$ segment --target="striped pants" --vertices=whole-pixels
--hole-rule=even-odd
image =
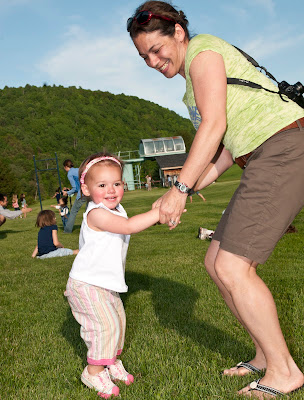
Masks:
[[[69,278],[67,285],[65,294],[69,303],[74,317],[81,326],[80,331],[80,335],[86,344],[88,349],[87,356],[87,363],[94,365],[111,365],[115,363],[116,356],[121,354],[124,343],[126,320],[123,304],[118,293],[110,290],[105,289]]]

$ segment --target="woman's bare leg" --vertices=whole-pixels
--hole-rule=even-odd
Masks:
[[[272,387],[282,392],[287,393],[298,388],[304,384],[304,376],[295,363],[290,354],[283,336],[278,319],[276,307],[271,293],[265,284],[256,272],[256,266],[257,264],[246,258],[233,254],[221,249],[219,249],[215,262],[215,271],[220,281],[230,295],[235,310],[241,322],[251,336],[260,347],[266,359],[267,370],[265,376],[261,379],[261,384]],[[239,392],[245,394],[248,390],[248,386]],[[260,398],[265,398],[257,392],[253,394]]]
[[[215,271],[215,261],[218,254],[220,241],[212,240],[206,255],[205,259],[205,263],[206,269],[208,273],[217,286],[224,300],[231,311],[234,315],[247,331],[248,331],[244,323],[241,319],[234,305],[230,294],[222,283],[219,279]],[[266,361],[265,357],[261,348],[253,336],[250,335],[253,342],[255,346],[256,353],[254,358],[249,362],[254,366],[260,369],[266,368]],[[232,367],[232,368],[223,370],[224,375],[238,375],[242,376],[250,373],[249,369],[243,368]]]

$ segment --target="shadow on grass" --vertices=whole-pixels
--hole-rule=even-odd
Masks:
[[[129,293],[120,295],[126,304],[128,296],[138,291],[143,290],[151,292],[152,296],[152,300],[156,315],[163,326],[173,330],[183,336],[188,337],[197,342],[199,345],[211,350],[222,354],[224,358],[228,356],[238,359],[240,355],[244,356],[252,353],[252,348],[250,348],[243,342],[238,340],[236,335],[232,335],[228,330],[224,331],[213,324],[205,321],[211,319],[213,309],[201,309],[202,318],[198,319],[194,314],[195,304],[200,297],[200,293],[191,287],[165,278],[158,278],[134,272],[126,272],[126,278],[129,288]],[[217,307],[216,303],[213,307]]]
[[[174,330],[183,336],[188,337],[197,342],[199,345],[218,353],[222,354],[224,358],[228,356],[238,360],[241,354],[243,356],[251,354],[253,349],[248,347],[244,342],[239,341],[236,336],[227,331],[223,331],[216,326],[212,324],[205,322],[203,318],[198,320],[193,314],[195,304],[200,296],[199,292],[188,286],[165,278],[158,278],[134,272],[126,272],[126,279],[129,286],[129,292],[121,295],[123,301],[126,305],[129,296],[139,291],[146,291],[151,292],[153,305],[157,316],[161,324],[165,327]],[[67,318],[62,328],[62,333],[66,340],[73,346],[76,353],[86,364],[86,348],[79,334],[80,327],[74,319],[70,310],[68,308]],[[212,313],[212,309],[202,310],[202,315],[209,317]]]
[[[8,234],[12,234],[24,232],[25,231],[13,230],[1,230],[0,233],[0,240],[6,238]]]

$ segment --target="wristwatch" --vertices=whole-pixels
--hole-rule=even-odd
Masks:
[[[187,194],[191,191],[191,187],[190,189],[186,184],[178,182],[177,180],[174,184],[177,189],[182,193]]]

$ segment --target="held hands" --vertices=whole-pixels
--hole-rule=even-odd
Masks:
[[[160,217],[159,222],[162,224],[167,224],[171,230],[175,228],[180,222],[180,217],[182,213],[187,211],[185,208],[186,198],[187,200],[187,195],[180,192],[174,187],[165,194],[155,202],[153,203],[152,208],[160,207],[159,214]]]

